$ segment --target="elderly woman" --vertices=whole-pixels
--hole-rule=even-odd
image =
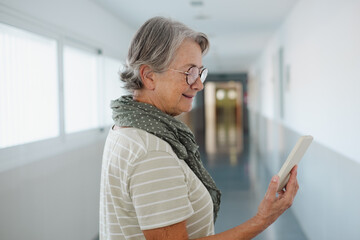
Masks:
[[[296,177],[296,166],[292,171],[290,180],[285,190],[277,194],[278,176],[273,176],[264,199],[259,206],[257,214],[246,222],[234,228],[218,234],[214,234],[214,223],[220,206],[220,193],[211,177],[203,166],[194,136],[186,125],[173,117],[190,110],[196,93],[202,90],[208,71],[202,64],[202,56],[207,52],[209,45],[206,35],[192,30],[180,23],[166,18],[156,17],[149,20],[139,29],[131,43],[125,68],[121,75],[121,80],[125,82],[125,87],[132,92],[132,95],[119,98],[111,103],[115,124],[110,131],[105,146],[102,169],[100,212],[100,239],[172,239],[251,239],[273,223],[292,203],[298,188]]]

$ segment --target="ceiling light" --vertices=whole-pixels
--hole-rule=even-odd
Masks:
[[[199,0],[192,0],[194,1],[190,1],[190,4],[195,7],[203,6],[203,1]]]
[[[224,99],[226,94],[225,90],[221,89],[220,89],[216,91],[216,98],[221,101],[222,100]]]

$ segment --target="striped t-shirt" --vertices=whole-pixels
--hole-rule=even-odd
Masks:
[[[122,128],[118,130],[111,129],[107,138],[103,156],[100,201],[100,240],[121,239],[145,239],[142,231],[171,225],[186,220],[186,226],[190,239],[214,235],[213,212],[213,205],[211,197],[205,187],[184,161],[178,158],[168,143],[145,131],[134,128]]]

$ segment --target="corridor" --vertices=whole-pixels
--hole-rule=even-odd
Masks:
[[[360,240],[360,192],[357,186],[360,182],[360,26],[360,0],[327,1],[321,0],[241,0],[208,1],[202,0],[177,1],[155,0],[151,1],[137,0],[0,0],[0,240],[97,240],[99,236],[99,215],[100,183],[104,145],[109,130],[114,123],[110,102],[128,93],[118,76],[126,67],[128,50],[134,36],[146,21],[156,16],[170,18],[206,35],[211,46],[201,58],[171,72],[188,84],[188,71],[197,65],[200,77],[207,75],[203,90],[194,95],[183,92],[185,99],[192,101],[191,111],[178,116],[194,133],[203,161],[222,193],[222,201],[215,229],[218,233],[239,225],[255,215],[272,176],[276,174],[299,138],[305,135],[312,135],[314,140],[299,164],[298,177],[300,188],[293,204],[277,221],[258,236],[254,240]],[[158,34],[164,38],[172,34]],[[133,68],[134,77],[139,71]]]
[[[202,152],[202,158],[213,178],[222,192],[222,201],[219,216],[215,225],[215,229],[217,233],[221,232],[236,226],[247,220],[256,214],[257,208],[265,193],[270,180],[275,173],[270,173],[265,167],[262,159],[247,135],[244,139],[244,151],[236,155],[236,163],[231,163],[231,153],[216,154],[209,157],[214,160],[209,164],[207,153]],[[290,208],[272,225],[257,237],[256,240],[306,240],[307,238],[301,228],[297,220],[293,214]],[[293,204],[296,205],[296,199]],[[301,190],[301,182],[300,184],[300,192]]]

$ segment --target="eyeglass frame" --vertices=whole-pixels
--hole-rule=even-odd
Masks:
[[[196,83],[197,77],[195,80],[192,84],[189,84],[188,77],[188,76],[192,74],[189,73],[190,69],[195,68],[197,68],[199,70],[199,74],[198,77],[200,77],[200,80],[203,84],[205,81],[208,73],[208,69],[204,67],[200,68],[199,68],[195,66],[191,66],[187,71],[183,71],[175,69],[169,68],[167,69],[171,70],[181,73],[185,74],[186,76],[186,83],[190,86]],[[202,75],[205,70],[207,70],[206,75],[204,78],[204,80],[201,79]]]

